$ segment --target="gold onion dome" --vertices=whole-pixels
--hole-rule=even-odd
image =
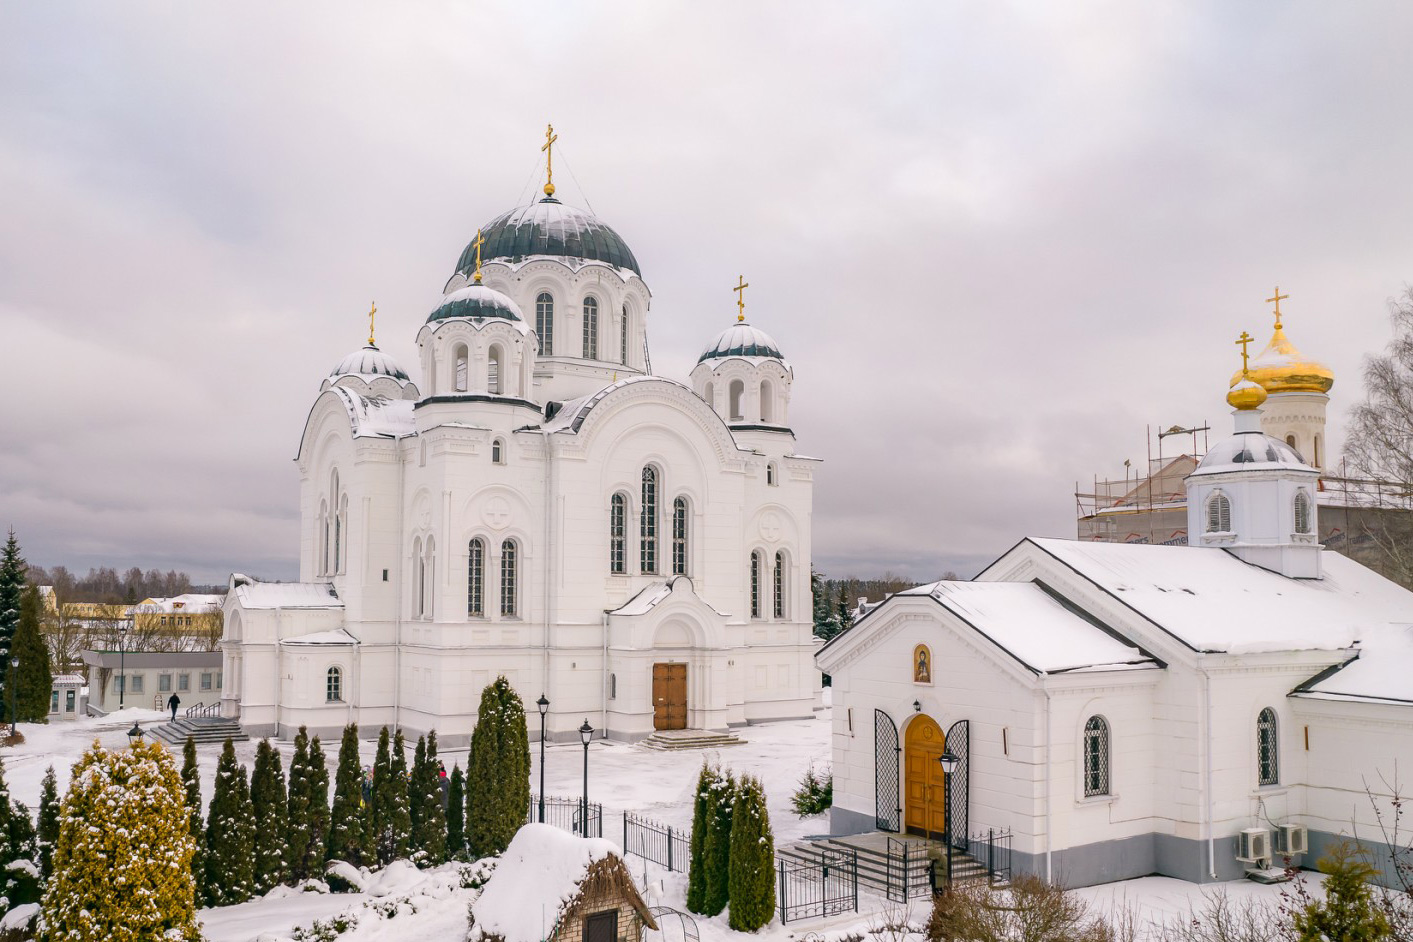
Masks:
[[[1278,302],[1286,297],[1277,290],[1275,298],[1266,300],[1276,300],[1275,325],[1272,337],[1265,349],[1250,361],[1246,374],[1249,378],[1262,386],[1267,393],[1302,392],[1328,393],[1334,382],[1333,372],[1325,365],[1305,357],[1290,341],[1284,333]],[[1243,371],[1237,371],[1232,378],[1233,387],[1243,378]]]
[[[1235,409],[1246,411],[1258,408],[1267,400],[1267,392],[1263,386],[1249,378],[1242,377],[1232,385],[1226,397],[1229,404]]]

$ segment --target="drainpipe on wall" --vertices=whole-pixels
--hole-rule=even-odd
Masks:
[[[400,693],[403,615],[403,590],[406,573],[401,565],[403,549],[398,549],[397,581],[394,591],[395,608],[393,617],[394,635],[394,680],[393,705],[396,719],[400,711]],[[398,472],[397,477],[398,510],[397,529],[399,541],[405,538],[405,463],[401,439],[397,447]],[[361,678],[361,645],[355,645],[353,656],[358,681],[357,694],[360,704],[362,699]],[[349,723],[355,722],[353,697],[349,697],[348,707]]]
[[[609,644],[609,625],[610,621],[609,610],[604,609],[602,619],[601,688],[601,719],[600,726],[603,738],[607,738],[608,731],[607,722],[607,711],[609,676],[608,648]]]
[[[1046,882],[1053,882],[1052,870],[1053,830],[1054,826],[1053,813],[1053,792],[1052,783],[1053,767],[1051,718],[1052,714],[1051,703],[1051,694],[1046,684],[1041,687],[1045,697],[1044,724],[1045,758],[1045,799],[1046,839],[1045,860]]]
[[[1203,759],[1205,823],[1209,875],[1211,880],[1216,880],[1213,808],[1212,729],[1211,682],[1210,675],[1205,667],[1200,668],[1203,677],[1204,753]]]
[[[541,427],[541,434],[545,445],[546,476],[544,486],[544,544],[541,551],[544,562],[544,599],[542,649],[542,689],[548,689],[550,657],[550,632],[553,565],[552,558],[553,552],[551,544],[554,488],[555,484],[554,474],[555,470],[551,433]]]

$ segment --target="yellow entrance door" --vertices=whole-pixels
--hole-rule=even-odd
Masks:
[[[944,776],[939,759],[945,750],[945,735],[939,725],[928,716],[919,715],[907,726],[904,752],[905,766],[905,831],[941,839],[945,831],[946,800]]]

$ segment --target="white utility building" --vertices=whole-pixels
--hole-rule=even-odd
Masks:
[[[235,574],[225,606],[225,712],[255,735],[291,736],[301,724],[327,735],[354,721],[371,734],[384,723],[417,732],[435,728],[444,742],[467,742],[484,686],[504,674],[527,702],[549,698],[548,736],[568,739],[585,719],[611,738],[633,740],[664,729],[720,730],[757,721],[808,716],[818,702],[809,575],[814,459],[797,454],[788,418],[793,370],[769,335],[745,322],[742,303],[683,383],[651,374],[647,353],[651,295],[629,246],[595,215],[560,203],[550,182],[541,200],[491,219],[461,255],[441,297],[417,327],[419,382],[369,340],[324,378],[309,414],[296,458],[301,482],[300,584],[270,584]]]

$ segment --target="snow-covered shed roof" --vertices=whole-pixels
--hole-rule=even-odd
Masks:
[[[1311,679],[1293,692],[1294,696],[1310,699],[1353,700],[1413,705],[1413,624],[1398,624],[1370,628],[1360,640],[1356,657]]]
[[[1192,649],[1205,652],[1256,653],[1280,651],[1345,649],[1386,625],[1413,622],[1413,594],[1357,563],[1332,552],[1322,553],[1322,579],[1294,579],[1254,566],[1219,548],[1090,542],[1030,537],[1029,541]]]
[[[898,596],[929,596],[1035,673],[1056,673],[1080,670],[1156,668],[1160,666],[1150,655],[1058,600],[1054,595],[1036,583],[985,583],[944,581],[903,590]]]
[[[506,942],[539,942],[552,938],[563,914],[578,900],[580,889],[593,865],[602,861],[616,861],[636,898],[636,888],[631,886],[631,879],[621,861],[622,851],[610,841],[599,838],[581,838],[547,824],[533,823],[521,827],[497,862],[494,871],[470,909],[474,924],[473,937],[500,937]],[[635,902],[646,925],[656,928],[640,898]]]
[[[265,583],[238,573],[231,576],[230,590],[241,607],[247,609],[284,609],[295,608],[318,609],[340,609],[344,607],[343,603],[337,596],[332,585],[328,583]]]

